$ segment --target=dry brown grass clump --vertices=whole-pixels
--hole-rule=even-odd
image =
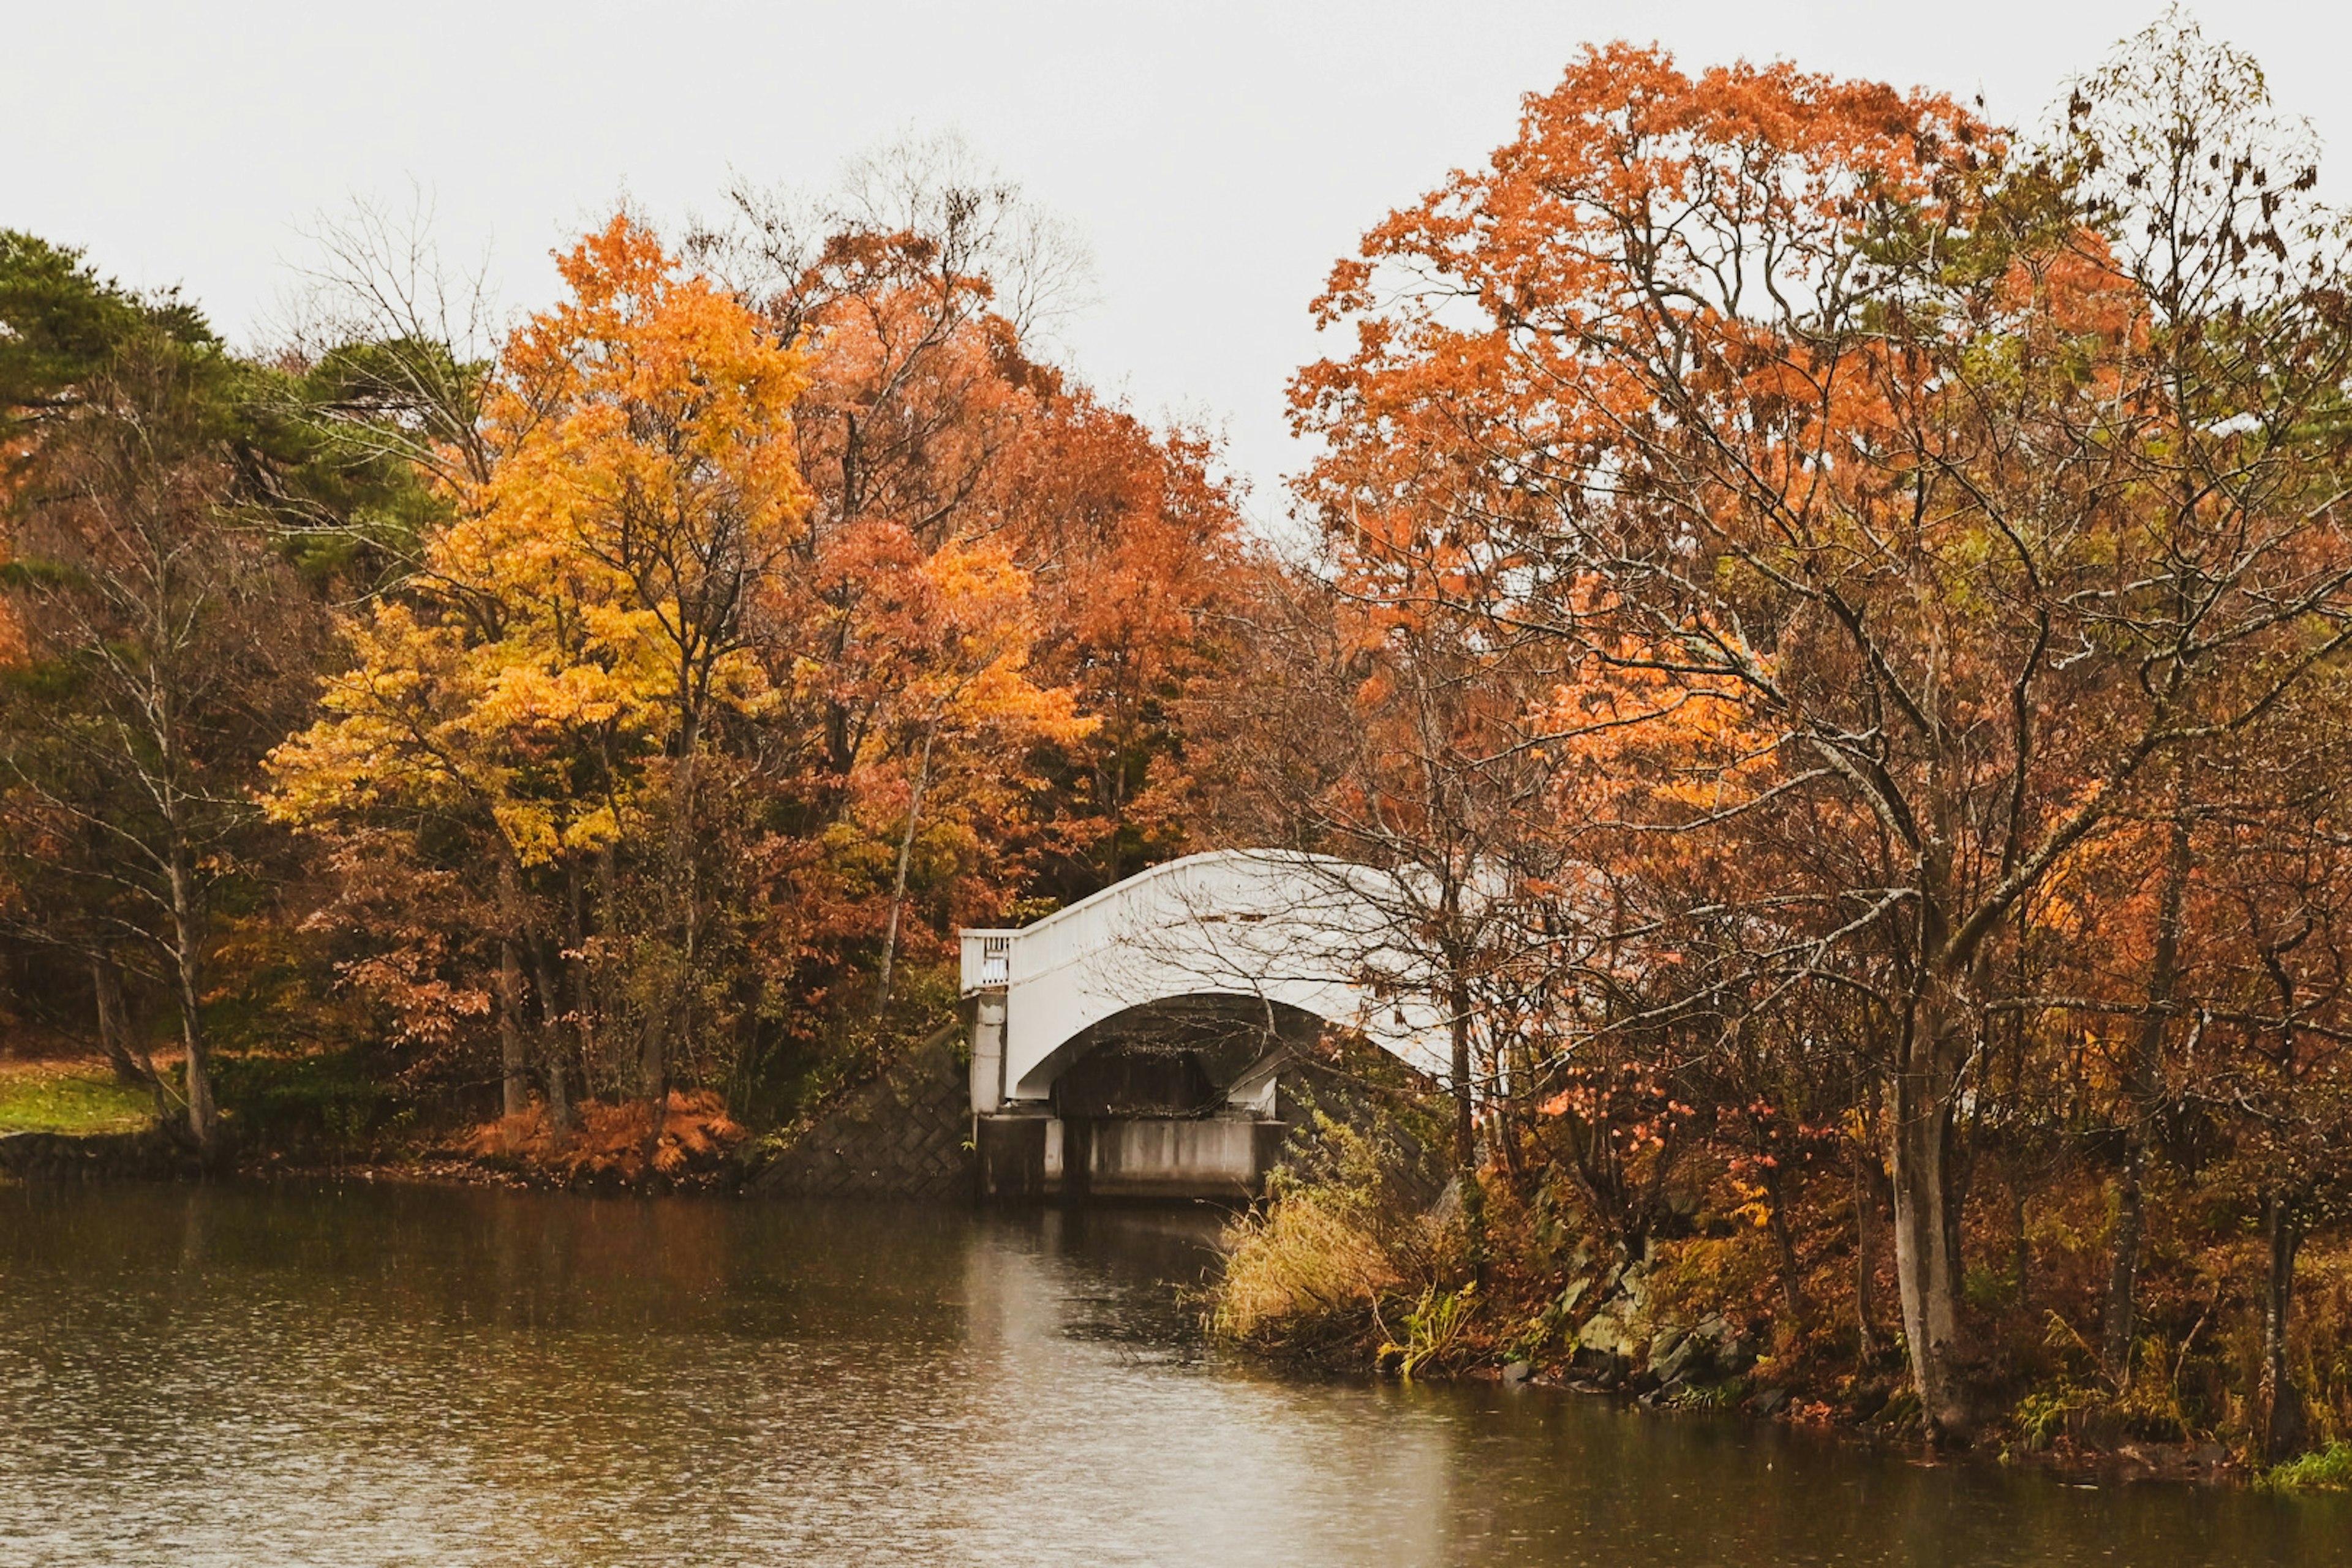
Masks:
[[[1230,1224],[1223,1237],[1225,1264],[1210,1295],[1207,1321],[1212,1332],[1263,1352],[1317,1358],[1369,1356],[1380,1341],[1383,1304],[1454,1282],[1466,1264],[1457,1212],[1433,1212],[1433,1175],[1413,1145],[1385,1131],[1372,1133],[1318,1113],[1295,1141],[1286,1163],[1271,1176],[1265,1201]]]
[[[1400,1272],[1350,1205],[1313,1188],[1279,1194],[1265,1206],[1238,1218],[1225,1231],[1226,1261],[1213,1300],[1211,1327],[1223,1337],[1267,1349],[1302,1339],[1322,1340],[1326,1330],[1355,1322],[1374,1310],[1381,1295],[1403,1283]]]

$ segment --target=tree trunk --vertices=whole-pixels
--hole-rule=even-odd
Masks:
[[[593,1043],[593,1054],[584,1057],[583,1079],[589,1099],[596,1094],[596,1072],[603,1070],[614,1100],[625,1099],[631,1086],[627,1079],[626,1038],[616,1030],[607,1036],[604,1026],[624,1013],[616,998],[613,973],[593,973],[583,965],[580,971],[583,986],[596,991],[598,1039]],[[610,842],[597,852],[595,890],[596,905],[605,931],[609,935],[618,919],[617,865]]]
[[[2124,1164],[2118,1178],[2116,1208],[2109,1277],[2103,1320],[2102,1368],[2110,1383],[2120,1389],[2129,1384],[2132,1375],[2132,1349],[2136,1328],[2135,1294],[2137,1267],[2144,1231],[2143,1176],[2146,1159],[2145,1138],[2136,1122],[2127,1134]]]
[[[558,972],[550,963],[549,942],[535,932],[528,944],[530,979],[540,1001],[535,1047],[546,1100],[548,1127],[559,1134],[570,1129],[571,1116],[566,1062],[567,1037],[561,1007]]]
[[[519,874],[511,854],[499,856],[499,877],[500,940],[498,986],[498,1027],[501,1053],[503,1116],[513,1119],[527,1110],[529,1102],[528,1062],[522,1024],[523,993],[522,964],[519,932],[524,919]]]
[[[2028,1226],[2027,1195],[2023,1182],[2013,1172],[2010,1182],[2012,1208],[2013,1250],[2012,1263],[2017,1308],[2021,1311],[2028,1306],[2030,1296],[2030,1272],[2032,1261],[2032,1248]]]
[[[1809,1312],[1801,1279],[1799,1261],[1783,1197],[1784,1173],[1776,1165],[1764,1166],[1764,1183],[1768,1205],[1768,1222],[1779,1256],[1783,1304],[1792,1330],[1801,1325]]]
[[[1456,964],[1448,988],[1452,1089],[1454,1101],[1454,1152],[1455,1177],[1475,1279],[1486,1279],[1486,1259],[1483,1186],[1479,1179],[1475,1088],[1473,1068],[1469,993]]]
[[[656,1152],[665,1125],[669,1083],[668,1037],[673,1026],[685,1033],[684,1014],[697,957],[698,898],[694,877],[694,796],[699,742],[699,711],[689,692],[680,691],[681,723],[663,879],[664,914],[670,934],[669,974],[665,977],[661,998],[649,1011],[640,1042],[640,1076],[650,1116],[643,1147],[649,1166]]]
[[[89,961],[93,987],[96,1027],[100,1047],[119,1084],[154,1090],[157,1079],[151,1064],[132,1044],[127,1007],[123,997],[120,971],[110,958],[93,955]]]
[[[1454,1164],[1465,1181],[1475,1177],[1477,1163],[1475,1089],[1468,1001],[1465,989],[1457,985],[1449,993],[1452,1094],[1454,1101]]]
[[[88,962],[92,980],[96,1031],[102,1054],[106,1057],[118,1083],[126,1087],[136,1086],[142,1081],[124,1042],[119,982],[110,972],[110,965],[100,958],[93,957]]]
[[[559,1138],[571,1131],[573,1121],[565,1057],[567,1047],[565,1039],[560,1032],[551,1029],[544,1036],[544,1074],[550,1127]]]
[[[568,945],[560,959],[567,969],[572,984],[574,1024],[583,1072],[582,1084],[593,1095],[593,1074],[595,1057],[593,1003],[587,961],[583,879],[578,863],[566,867]],[[565,1046],[551,1034],[548,1048],[551,1116],[559,1133],[570,1131],[572,1122],[572,1103],[567,1080]],[[551,988],[549,1005],[551,1011],[555,994]]]
[[[1893,1137],[1895,1258],[1907,1350],[1926,1425],[1931,1437],[1966,1444],[1973,1428],[1959,1374],[1963,1353],[1957,1258],[1951,1246],[1955,1230],[1951,1179],[1952,1055],[1942,1018],[1924,1007],[1905,1053],[1910,1059],[1895,1076]]]
[[[2257,1433],[2264,1460],[2274,1464],[2301,1448],[2306,1426],[2302,1398],[2293,1381],[2289,1363],[2289,1337],[2295,1264],[2305,1228],[2296,1205],[2275,1192],[2263,1197],[2263,1216],[2267,1262],[2261,1342],[2261,1362],[2256,1398]]]
[[[1855,1222],[1855,1300],[1860,1359],[1866,1362],[1875,1357],[1879,1349],[1874,1323],[1874,1260],[1872,1238],[1876,1226],[1878,1197],[1870,1170],[1875,1156],[1866,1141],[1854,1150],[1853,1179]]]
[[[2130,1383],[2136,1323],[2136,1274],[2145,1232],[2144,1185],[2151,1126],[2160,1102],[2163,1082],[2162,1050],[2169,1007],[2177,988],[2185,888],[2190,868],[2190,840],[2185,784],[2178,783],[2147,994],[2148,1010],[2143,1020],[2125,1074],[2124,1097],[2127,1118],[2125,1160],[2118,1184],[2118,1205],[2104,1320],[2103,1363],[2109,1380],[2120,1388]]]
[[[510,933],[501,938],[499,982],[499,1028],[502,1072],[502,1114],[508,1118],[520,1117],[529,1108],[528,1062],[520,1016],[522,983],[520,960],[517,942]]]
[[[649,1120],[644,1145],[648,1159],[656,1152],[663,1127],[667,1085],[667,1071],[666,1029],[661,1003],[657,1000],[642,1025],[639,1037],[639,1074],[641,1100],[647,1109]]]
[[[140,1045],[122,991],[120,968],[110,956],[96,956],[90,960],[100,1040],[118,1080],[127,1086],[144,1087],[152,1099],[159,1124],[168,1124],[173,1114],[173,1097],[163,1075],[157,1071],[147,1050]]]
[[[186,1057],[185,1075],[188,1129],[203,1163],[209,1167],[220,1153],[218,1119],[211,1079],[210,1049],[201,1014],[202,916],[197,905],[193,875],[184,858],[174,856],[169,866],[174,987]]]
[[[1496,1065],[1496,1089],[1490,1117],[1490,1140],[1502,1163],[1513,1192],[1524,1198],[1530,1195],[1530,1173],[1525,1158],[1523,1125],[1517,1112],[1515,1085],[1534,1081],[1531,1074],[1523,1071],[1506,1074],[1499,1059]]]
[[[894,883],[879,963],[874,1016],[878,1021],[886,1015],[891,994],[894,963],[919,818],[928,785],[929,769],[939,728],[936,720],[926,732],[896,865]]]

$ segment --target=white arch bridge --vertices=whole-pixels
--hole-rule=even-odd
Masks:
[[[986,1199],[1233,1195],[1253,1189],[1278,1150],[1285,1131],[1283,1086],[1300,1042],[1329,1026],[1355,1032],[1424,1074],[1442,1075],[1450,1058],[1448,1022],[1428,1001],[1422,963],[1398,937],[1414,900],[1395,875],[1324,857],[1254,849],[1204,853],[1155,867],[1020,930],[963,930],[961,985],[971,1047],[971,1091],[981,1194]]]

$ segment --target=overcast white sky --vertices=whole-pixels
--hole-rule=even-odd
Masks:
[[[1304,310],[1328,268],[1374,220],[1507,137],[1520,93],[1549,85],[1581,43],[1617,37],[1663,41],[1686,64],[1786,57],[1807,68],[1983,95],[1996,118],[2036,121],[2067,79],[2158,14],[2156,0],[1987,0],[1954,5],[1685,0],[1671,5],[1551,1],[1164,3],[869,0],[867,4],[436,0],[364,6],[305,0],[216,0],[208,5],[16,0],[0,29],[0,93],[14,149],[0,159],[0,224],[78,246],[128,284],[184,284],[234,341],[251,342],[286,286],[306,222],[358,195],[405,205],[413,180],[434,197],[445,248],[463,256],[491,247],[499,294],[511,308],[543,304],[556,286],[547,254],[628,195],[660,219],[715,210],[731,174],[823,186],[845,157],[907,130],[955,129],[1078,230],[1096,254],[1100,303],[1066,331],[1079,372],[1146,414],[1202,416],[1223,426],[1261,518],[1281,510],[1280,476],[1296,465],[1281,411],[1288,373],[1318,350]],[[2275,98],[2352,156],[2352,112],[2344,100],[2352,11],[2317,0],[2236,0],[2191,11],[2268,67]]]

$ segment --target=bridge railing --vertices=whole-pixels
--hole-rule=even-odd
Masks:
[[[1009,984],[1011,947],[1015,931],[1011,929],[966,929],[961,931],[961,994],[968,996],[983,990],[1003,987]]]

